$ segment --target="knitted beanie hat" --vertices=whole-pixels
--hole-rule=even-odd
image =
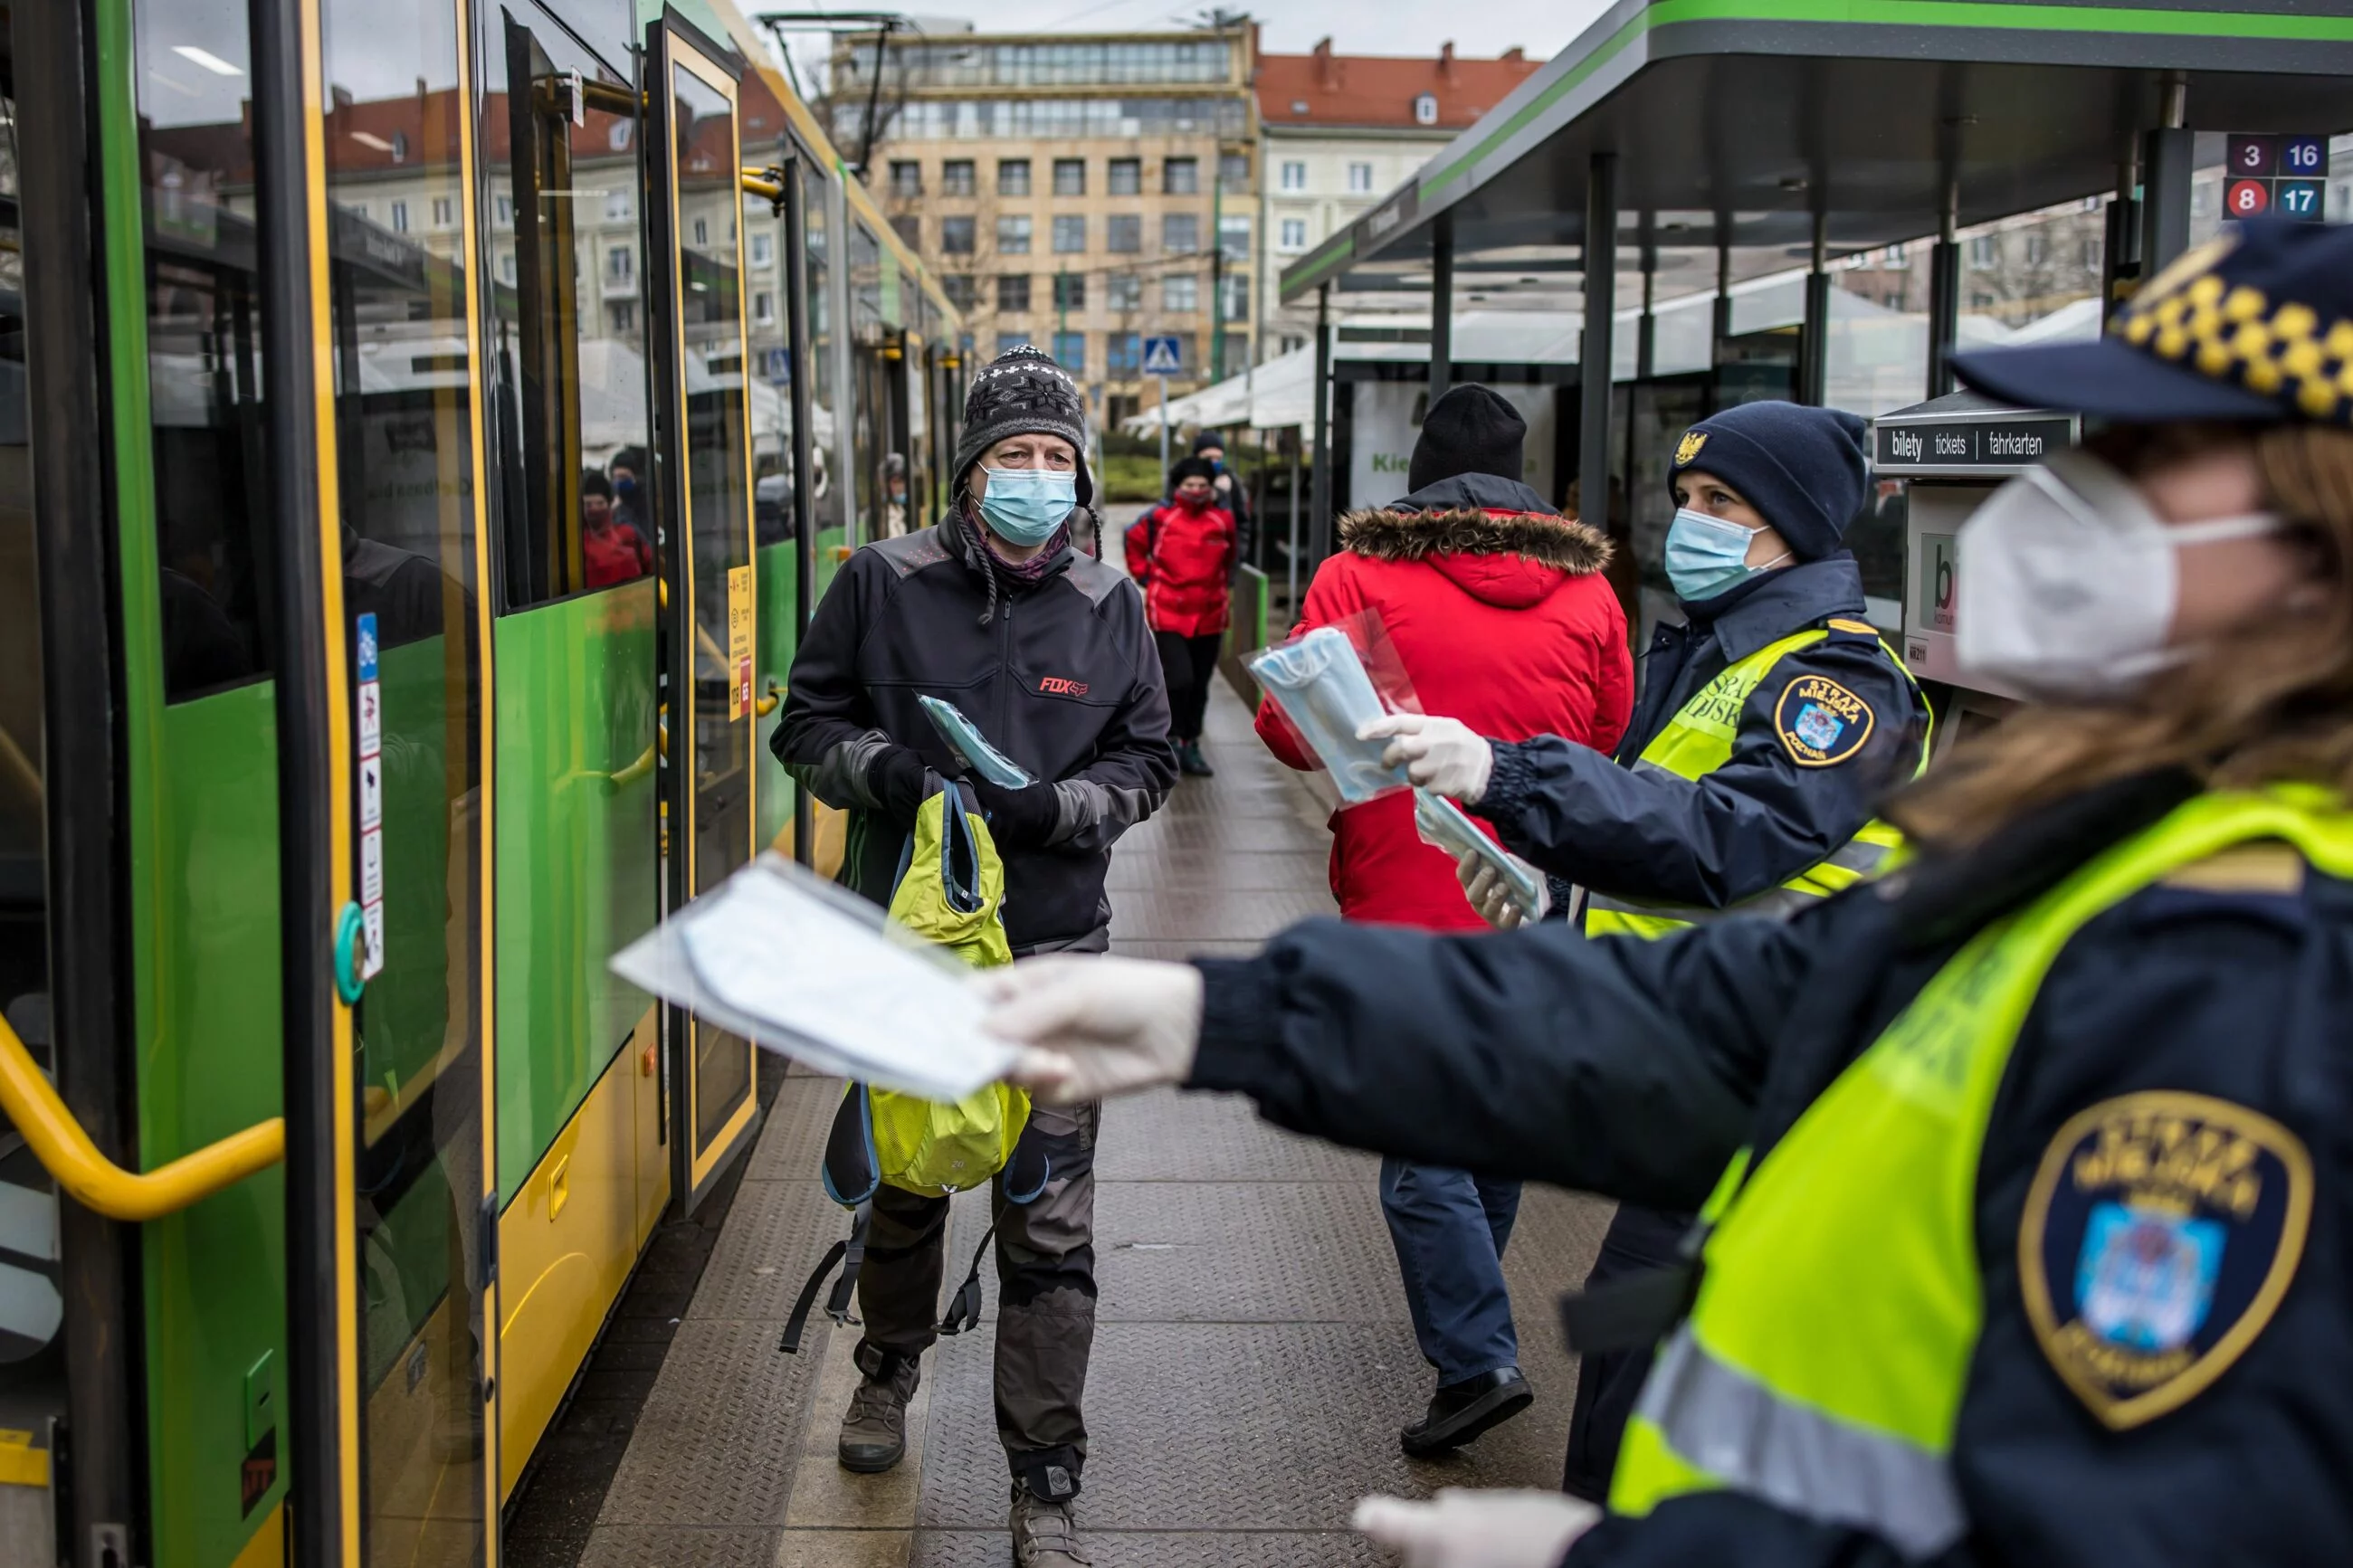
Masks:
[[[1215,480],[1215,470],[1207,459],[1197,457],[1187,457],[1177,460],[1170,467],[1168,481],[1172,492],[1177,485],[1189,477],[1197,477],[1208,480]]]
[[[960,495],[972,468],[991,447],[1008,437],[1028,434],[1051,434],[1070,442],[1076,452],[1076,500],[1081,506],[1092,505],[1092,487],[1088,467],[1084,402],[1076,383],[1051,358],[1032,345],[1018,343],[976,373],[966,395],[964,425],[955,451],[952,489]]]
[[[1522,479],[1525,422],[1507,401],[1482,384],[1466,384],[1452,387],[1429,406],[1409,465],[1409,492],[1467,473],[1485,474],[1514,480]]]
[[[1779,401],[1736,405],[1689,428],[1674,454],[1673,473],[1697,470],[1719,478],[1746,499],[1781,536],[1802,562],[1821,559],[1838,552],[1849,523],[1859,514],[1869,493],[1868,424],[1852,413]]]
[[[1214,427],[1208,427],[1198,432],[1192,444],[1191,450],[1193,455],[1198,456],[1208,450],[1225,451],[1226,442],[1223,432]]]

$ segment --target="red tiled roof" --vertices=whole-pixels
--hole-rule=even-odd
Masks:
[[[1469,127],[1542,65],[1514,49],[1500,59],[1458,58],[1448,43],[1435,58],[1334,55],[1326,38],[1309,55],[1260,54],[1256,87],[1262,122],[1270,127],[1290,125],[1416,128],[1415,101],[1423,93],[1436,96],[1438,108],[1435,129],[1458,130]]]

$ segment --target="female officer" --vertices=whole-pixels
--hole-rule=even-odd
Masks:
[[[992,1027],[1032,1046],[1020,1074],[1042,1091],[1082,1098],[1167,1079],[1252,1094],[1273,1121],[1390,1153],[1704,1211],[1683,1265],[1655,1289],[1574,1306],[1570,1321],[1662,1338],[1600,1520],[1583,1503],[1513,1495],[1366,1506],[1364,1525],[1420,1568],[1681,1564],[2316,1563],[2353,1561],[2353,1063],[2344,1042],[2353,988],[2353,231],[2258,228],[2196,253],[2145,287],[2109,339],[1965,357],[1962,378],[2009,401],[2077,408],[2108,426],[2084,451],[2006,486],[1965,528],[1960,655],[1983,678],[2050,700],[1968,745],[1890,811],[1918,849],[1913,866],[1782,921],[1723,921],[1656,942],[1594,942],[1546,927],[1508,942],[1311,923],[1250,960],[1038,967],[1005,976]]]
[[[1394,735],[1388,760],[1494,823],[1504,845],[1559,879],[1587,888],[1586,933],[1654,937],[1726,912],[1784,915],[1875,869],[1895,836],[1870,819],[1876,803],[1925,763],[1928,711],[1916,683],[1867,620],[1860,570],[1841,542],[1870,494],[1863,421],[1846,412],[1768,401],[1735,406],[1691,428],[1675,451],[1672,483],[1678,510],[1665,538],[1665,567],[1688,620],[1659,629],[1645,658],[1642,697],[1614,756],[1556,735],[1493,742],[1453,719],[1400,713],[1368,728],[1367,736]],[[1596,1501],[1605,1497],[1620,1439],[1649,1367],[1647,1345],[1583,1357],[1563,1479],[1564,1489]],[[1693,1216],[1625,1204],[1614,1216],[1592,1274],[1599,1284],[1671,1263]],[[1507,928],[1519,921],[1496,876],[1465,858],[1466,889],[1490,920]]]

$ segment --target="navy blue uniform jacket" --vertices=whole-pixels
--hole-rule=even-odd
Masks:
[[[1765,574],[1688,609],[1690,624],[1660,628],[1641,661],[1641,692],[1615,760],[1558,736],[1496,745],[1492,780],[1474,810],[1494,824],[1506,846],[1557,879],[1628,900],[1721,909],[1767,891],[1823,859],[1862,828],[1887,791],[1910,777],[1919,761],[1927,714],[1915,689],[1870,634],[1832,628],[1827,640],[1783,657],[1751,695],[1740,714],[1732,758],[1697,782],[1630,764],[1694,695],[1730,665],[1791,634],[1837,619],[1864,620],[1861,573],[1844,553]],[[1783,734],[1790,714],[1782,698],[1811,677],[1833,680],[1870,710],[1869,732],[1851,750],[1852,732],[1832,744],[1834,763],[1806,762]]]
[[[1961,1405],[1951,1467],[1972,1531],[1944,1568],[2205,1568],[2213,1563],[2340,1565],[2353,1561],[2353,887],[2293,863],[2285,878],[2182,877],[2132,896],[2084,926],[2051,968],[2016,1041],[1983,1146],[1974,1212],[1985,1311]],[[1973,931],[2181,799],[2138,784],[2092,794],[2021,825],[1959,863],[1930,861],[1780,921],[1715,921],[1658,942],[1588,939],[1558,924],[1505,936],[1443,937],[1321,921],[1293,928],[1252,960],[1203,961],[1207,1007],[1192,1086],[1249,1093],[1275,1123],[1394,1156],[1592,1191],[1686,1213],[1699,1207],[1737,1147],[1768,1148]],[[2213,1097],[2276,1121],[2310,1152],[2315,1195],[2308,1237],[2278,1310],[2221,1377],[2172,1412],[2120,1432],[2104,1426],[2063,1381],[2031,1329],[2016,1258],[2031,1177],[2069,1118],[2118,1096],[2155,1089]],[[1903,1559],[1875,1537],[1809,1521],[1749,1497],[1714,1493],[1669,1501],[1646,1520],[1609,1519],[1569,1552],[1569,1567],[1894,1568]]]

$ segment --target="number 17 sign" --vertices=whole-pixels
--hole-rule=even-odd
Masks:
[[[2317,222],[2325,214],[2324,192],[2330,163],[2328,139],[2313,135],[2232,134],[2228,138],[2225,164],[2224,216],[2233,221],[2268,216]]]

